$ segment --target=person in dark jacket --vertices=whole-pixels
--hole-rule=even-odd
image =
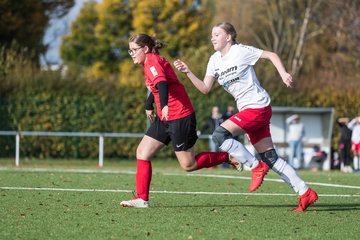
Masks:
[[[337,119],[337,124],[339,125],[340,129],[340,138],[338,143],[339,149],[339,155],[341,163],[341,171],[346,172],[350,172],[352,169],[350,165],[351,159],[351,141],[352,131],[348,126],[349,122],[349,118],[345,117],[344,117]]]
[[[201,132],[209,133],[212,134],[216,128],[222,124],[224,120],[222,115],[218,106],[213,106],[211,116],[208,117],[206,121],[202,127]],[[211,137],[209,140],[209,147],[211,152],[219,152],[220,150],[213,141]]]

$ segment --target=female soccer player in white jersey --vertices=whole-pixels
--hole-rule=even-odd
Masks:
[[[176,155],[181,167],[186,171],[194,171],[203,168],[208,168],[228,161],[228,153],[224,152],[204,152],[200,153],[195,156],[194,149],[194,145],[197,139],[196,122],[195,112],[192,104],[184,87],[178,79],[170,63],[166,61],[163,57],[159,55],[159,49],[164,46],[160,41],[145,34],[139,34],[131,37],[129,41],[129,53],[133,60],[134,64],[142,65],[145,77],[145,84],[151,93],[148,97],[145,109],[146,116],[153,122],[145,134],[137,148],[136,153],[137,162],[136,179],[136,192],[137,196],[133,199],[127,201],[123,201],[119,204],[124,207],[145,208],[149,208],[149,191],[152,174],[152,170],[151,159],[158,151],[171,142]],[[154,113],[153,102],[155,102],[157,114]],[[260,185],[263,178],[256,182]]]
[[[239,112],[224,122],[214,131],[213,135],[214,141],[219,145],[220,149],[229,153],[234,164],[244,164],[253,169],[260,168],[267,172],[269,167],[282,177],[282,179],[300,195],[298,199],[298,207],[293,209],[295,211],[303,211],[318,199],[316,192],[309,188],[292,167],[285,161],[278,157],[273,144],[270,131],[270,120],[272,115],[271,102],[269,95],[261,86],[256,76],[253,66],[260,58],[269,59],[276,68],[286,86],[290,88],[292,81],[292,76],[285,69],[280,59],[277,54],[237,43],[236,38],[237,32],[231,23],[223,22],[213,26],[212,32],[211,41],[216,52],[210,57],[207,67],[206,75],[203,81],[194,75],[186,64],[180,60],[174,61],[174,66],[180,71],[185,73],[199,91],[206,94],[210,91],[215,81],[216,81],[229,93],[234,97],[238,108]],[[248,157],[251,153],[239,142],[233,139],[231,135],[238,135],[246,132],[251,143],[259,154],[262,161],[256,162],[254,157]]]
[[[360,172],[360,118],[359,116],[355,118],[348,124],[348,125],[352,132],[351,138],[352,144],[351,148],[353,153],[353,162],[354,170],[358,172],[359,170]],[[348,170],[348,172],[352,172],[352,169],[349,165]]]

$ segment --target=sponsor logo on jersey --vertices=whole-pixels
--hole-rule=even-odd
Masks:
[[[226,70],[222,72],[221,72],[220,76],[223,76],[228,73],[233,72],[237,70],[237,66],[232,66],[234,67],[231,67]]]
[[[238,77],[235,78],[230,80],[226,82],[224,82],[222,86],[223,86],[223,88],[227,89],[233,84],[240,81],[240,78]]]
[[[155,67],[153,66],[149,68],[151,69],[150,70],[154,77],[155,77],[159,74],[158,73]]]

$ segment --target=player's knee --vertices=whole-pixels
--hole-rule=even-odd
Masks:
[[[190,163],[181,163],[181,167],[184,171],[189,172],[191,172],[197,170],[197,168],[196,164],[192,163],[188,162]]]
[[[212,139],[216,146],[219,147],[222,145],[225,140],[231,138],[232,136],[232,135],[229,131],[224,128],[220,126],[218,126],[215,130],[212,135]]]
[[[277,160],[278,160],[278,156],[275,150],[276,149],[272,149],[267,151],[263,153],[261,153],[259,154],[261,158],[261,160],[265,162],[270,168],[272,168]]]
[[[148,159],[148,155],[149,155],[146,151],[145,149],[140,146],[138,146],[136,150],[136,158],[139,159]]]
[[[139,157],[142,153],[142,149],[138,146],[136,150],[136,158],[140,158]]]

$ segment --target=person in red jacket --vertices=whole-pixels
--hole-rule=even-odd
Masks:
[[[209,168],[228,161],[229,155],[225,152],[206,152],[200,153],[195,156],[194,149],[194,145],[197,141],[196,118],[194,108],[184,87],[178,79],[170,63],[166,61],[163,57],[159,55],[159,50],[164,45],[157,39],[145,34],[139,34],[131,37],[129,41],[129,53],[134,63],[142,65],[145,77],[145,84],[150,92],[146,102],[146,115],[152,122],[137,148],[136,153],[137,162],[136,179],[136,192],[137,196],[130,200],[121,202],[120,205],[124,207],[145,208],[149,208],[149,191],[152,174],[152,170],[151,159],[158,151],[171,142],[177,158],[181,167],[186,171],[194,171],[203,168]],[[157,112],[155,113],[153,106],[154,101],[155,103]]]

